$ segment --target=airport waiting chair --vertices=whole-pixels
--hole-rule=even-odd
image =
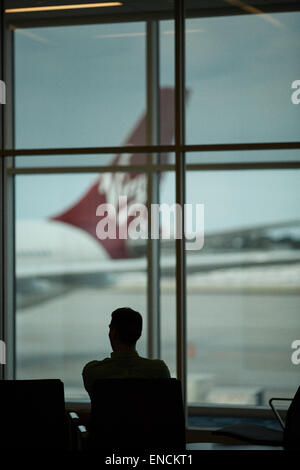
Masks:
[[[233,437],[248,443],[256,445],[279,446],[287,450],[300,450],[300,387],[299,387],[293,399],[283,398],[273,398],[268,401],[276,417],[282,428],[280,431],[274,430],[263,426],[252,424],[238,424],[226,427],[213,431],[213,435]],[[274,401],[292,401],[287,411],[285,422],[282,419],[273,404]]]
[[[45,379],[43,380],[4,380],[0,381],[0,420],[1,424],[0,429],[0,449],[24,449],[28,450],[32,449],[67,450],[67,433],[63,382],[57,379]]]
[[[182,395],[181,384],[177,379],[135,379],[105,379],[96,381],[91,396],[91,414],[90,429],[87,436],[83,427],[79,426],[81,433],[81,450],[91,449],[106,452],[112,449],[116,449],[120,452],[129,450],[143,452],[165,450],[176,451],[185,450],[185,424]]]

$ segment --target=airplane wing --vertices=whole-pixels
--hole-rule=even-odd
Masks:
[[[44,265],[32,267],[28,266],[19,266],[16,271],[16,275],[17,279],[28,279],[40,278],[57,279],[77,277],[78,278],[88,275],[126,273],[146,271],[147,267],[147,261],[146,257],[121,260],[82,261],[78,262],[58,263],[45,267]],[[298,263],[300,262],[300,250],[272,250],[268,251],[252,250],[238,252],[205,254],[200,252],[197,254],[187,255],[187,273],[211,271],[230,268],[255,266],[259,265],[264,266],[268,265]],[[173,256],[162,256],[160,265],[161,275],[169,275],[175,272],[176,265],[175,252]]]

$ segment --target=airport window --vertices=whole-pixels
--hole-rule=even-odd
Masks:
[[[189,95],[186,105],[186,144],[210,143],[224,143],[297,141],[299,136],[299,120],[297,106],[293,106],[291,101],[293,81],[299,76],[299,55],[300,11],[264,14],[254,14],[200,18],[187,18],[186,23],[186,85]]]
[[[123,23],[41,28],[17,29],[15,33],[15,53],[16,137],[16,148],[38,148],[87,147],[96,146],[141,145],[146,143],[146,130],[142,127],[134,141],[128,141],[128,122],[136,122],[146,107],[145,68],[145,22]]]
[[[94,229],[97,223],[96,208],[106,201],[109,205],[118,194],[119,187],[104,184],[109,180],[119,179],[120,184],[128,182],[128,173],[104,173],[100,175],[87,173],[72,175],[21,175],[16,177],[15,185],[16,201],[16,372],[17,378],[61,378],[65,385],[65,393],[68,398],[87,398],[81,378],[82,366],[94,358],[109,357],[110,349],[108,335],[109,313],[121,305],[130,307],[146,313],[146,240],[140,240],[137,247],[131,240],[99,239]],[[145,317],[143,338],[139,341],[138,350],[141,355],[146,355],[147,322]],[[140,192],[134,195],[141,200],[141,190],[146,198],[145,174],[136,174],[136,179],[141,181]]]
[[[203,249],[199,252],[187,251],[188,393],[191,402],[196,402],[233,405],[268,405],[268,400],[279,393],[292,397],[298,388],[299,374],[291,359],[291,345],[299,328],[299,293],[300,274],[299,270],[300,240],[299,205],[300,173],[294,170],[255,170],[249,171],[238,170],[234,171],[187,171],[187,202],[191,204],[201,201],[205,207],[205,240]],[[188,224],[192,225],[192,220],[187,220]]]
[[[5,126],[1,127],[4,196],[2,214],[4,274],[4,332],[7,342],[6,378],[28,378],[59,377],[64,381],[67,399],[86,399],[81,380],[82,365],[92,358],[108,356],[107,321],[110,311],[123,304],[144,312],[144,334],[138,350],[144,356],[164,358],[173,374],[183,380],[190,415],[218,404],[231,409],[232,417],[244,406],[265,405],[272,392],[291,396],[296,389],[298,368],[291,362],[293,340],[299,339],[299,174],[299,112],[292,83],[300,79],[299,59],[300,15],[298,6],[287,11],[265,2],[265,11],[249,12],[241,2],[220,2],[176,1],[176,16],[171,2],[144,1],[138,7],[131,1],[120,10],[58,13],[6,14],[5,77],[7,92],[4,114]],[[113,244],[97,240],[96,204],[114,202],[124,193],[134,201],[147,204],[172,203],[204,204],[204,248],[197,251],[187,250],[171,236],[169,240],[112,240]],[[196,233],[193,213],[184,218],[189,233]],[[166,219],[160,218],[160,231],[166,229]],[[186,5],[185,22],[179,6]],[[185,23],[185,35],[181,34],[181,24]]]

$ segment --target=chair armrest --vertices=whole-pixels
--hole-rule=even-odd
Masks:
[[[291,398],[279,398],[273,397],[275,398],[271,398],[269,401],[270,406],[272,405],[270,404],[274,401],[290,401],[290,402],[294,400]]]
[[[87,450],[88,447],[89,433],[85,425],[78,425],[77,428],[77,450],[81,452]]]
[[[72,411],[67,413],[68,421],[69,446],[68,447],[70,451],[77,451],[77,427],[80,423],[80,419],[77,413]]]
[[[292,402],[293,399],[289,398],[278,398],[274,397],[269,400],[269,404],[272,410],[280,424],[283,430],[285,429],[285,424],[281,417],[279,413],[276,409],[273,404],[273,401],[287,401]]]

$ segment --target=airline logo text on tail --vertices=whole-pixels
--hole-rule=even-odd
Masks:
[[[110,162],[113,167],[118,167],[118,171],[108,172],[101,172],[100,176],[77,202],[51,219],[70,225],[86,232],[101,245],[112,259],[127,259],[136,256],[131,250],[131,244],[126,242],[128,238],[133,240],[149,238],[158,239],[184,238],[180,231],[184,231],[187,250],[198,250],[203,247],[204,239],[204,208],[202,204],[195,204],[196,218],[194,222],[191,217],[194,207],[188,204],[182,210],[181,206],[150,204],[147,192],[147,175],[143,169],[148,161],[148,155],[144,153],[117,153]],[[175,96],[172,88],[165,87],[160,90],[160,130],[161,142],[165,144],[171,144],[174,134],[174,121],[170,118],[174,113]],[[146,140],[147,130],[147,113],[143,112],[135,127],[125,141],[124,146],[143,146]],[[169,157],[168,153],[160,153],[160,163],[167,163]],[[189,222],[189,232],[186,227],[182,230],[182,214],[187,214],[184,220]],[[159,174],[159,182],[165,178],[164,174]]]
[[[106,202],[116,207],[118,203],[118,195],[121,194],[126,195],[129,201],[133,201],[146,202],[146,174],[140,174],[134,177],[130,174],[126,173],[103,173],[99,181],[98,191],[100,195],[106,195]]]

